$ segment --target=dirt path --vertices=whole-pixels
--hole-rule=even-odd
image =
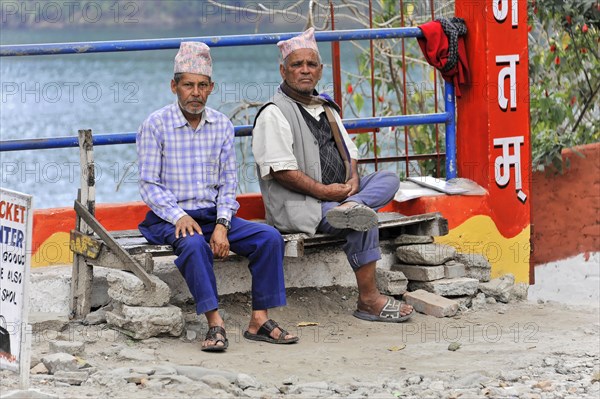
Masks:
[[[571,307],[555,303],[520,302],[508,304],[489,304],[482,310],[462,312],[457,317],[440,319],[417,314],[409,322],[401,324],[369,323],[352,317],[356,292],[350,289],[330,288],[322,290],[306,289],[289,290],[288,307],[271,311],[270,316],[289,330],[302,336],[299,344],[283,346],[248,341],[242,338],[250,308],[248,295],[234,295],[224,298],[221,308],[225,314],[230,345],[226,353],[205,353],[200,351],[200,335],[192,342],[185,338],[160,337],[142,341],[134,341],[123,335],[97,325],[79,329],[74,325],[54,338],[87,342],[83,357],[99,375],[121,368],[176,366],[186,365],[249,375],[261,384],[255,389],[234,389],[199,391],[197,387],[172,379],[166,385],[154,386],[152,396],[171,397],[209,397],[213,396],[290,397],[338,396],[375,397],[490,397],[504,396],[500,392],[511,392],[520,397],[526,391],[530,398],[557,397],[598,397],[600,382],[593,382],[600,370],[600,309],[596,307]],[[139,383],[119,384],[97,378],[90,378],[79,387],[53,382],[52,376],[38,375],[32,377],[32,387],[64,397],[147,397],[148,393]],[[1,371],[0,393],[16,387],[17,379],[12,373]],[[38,360],[49,352],[47,338],[34,343],[33,358]],[[450,351],[447,346],[455,341],[461,345],[457,351]],[[299,322],[313,322],[319,325],[297,327]],[[124,349],[132,349],[128,358],[122,354]]]

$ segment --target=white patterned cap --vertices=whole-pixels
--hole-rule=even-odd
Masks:
[[[175,58],[174,67],[174,73],[191,73],[203,75],[211,77],[212,73],[212,62],[210,54],[210,49],[204,42],[182,42]]]
[[[301,34],[297,36],[284,41],[279,41],[277,44],[280,50],[282,55],[282,59],[285,59],[291,53],[296,50],[306,48],[311,49],[319,53],[318,47],[314,35],[314,28],[311,27],[307,30]]]

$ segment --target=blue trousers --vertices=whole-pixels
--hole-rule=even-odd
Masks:
[[[346,237],[346,242],[343,247],[352,268],[356,270],[362,266],[381,259],[381,252],[379,244],[379,231],[377,227],[365,232],[357,231],[346,229],[341,230],[332,227],[326,220],[325,215],[332,208],[341,204],[337,202],[322,202],[322,219],[317,229],[319,232]],[[399,187],[400,182],[396,174],[388,171],[378,171],[360,179],[360,185],[359,192],[347,198],[341,203],[350,202],[354,202],[368,206],[376,211],[380,209],[392,200]]]
[[[203,235],[195,234],[175,239],[175,226],[159,217],[150,210],[145,219],[139,226],[139,230],[151,244],[170,244],[177,256],[175,263],[185,280],[195,300],[197,313],[201,314],[218,308],[218,295],[213,266],[213,254],[209,245],[210,239],[215,227],[216,207],[186,211],[201,227]],[[252,310],[262,310],[285,305],[286,303],[283,269],[284,243],[280,233],[273,227],[263,224],[250,222],[234,216],[231,221],[231,228],[228,234],[231,250],[237,254],[249,258],[249,268],[252,278]]]

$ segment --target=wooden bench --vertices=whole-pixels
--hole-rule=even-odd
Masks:
[[[380,234],[383,238],[395,237],[401,234],[430,235],[437,236],[447,234],[447,221],[438,213],[432,213],[414,216],[406,216],[393,212],[378,213]],[[131,255],[142,255],[148,253],[153,257],[174,255],[171,245],[153,245],[148,243],[138,230],[126,230],[111,233],[116,242]],[[305,248],[328,245],[342,242],[343,238],[322,234],[309,235],[302,233],[282,234],[284,240],[286,257],[303,257]]]
[[[169,245],[153,245],[148,243],[138,230],[108,232],[94,216],[95,203],[93,198],[95,182],[93,174],[93,152],[91,130],[79,131],[81,162],[88,172],[86,177],[82,172],[81,188],[74,206],[76,214],[76,228],[71,231],[70,247],[74,254],[74,258],[71,297],[72,317],[82,318],[89,313],[94,266],[98,266],[129,271],[141,279],[147,289],[153,289],[154,285],[149,276],[154,267],[154,257],[173,255],[173,248]],[[390,239],[402,234],[439,236],[448,234],[447,220],[438,213],[431,213],[413,216],[406,216],[393,212],[378,213],[380,236],[381,240]],[[310,235],[301,233],[282,235],[285,243],[285,257],[304,257],[305,249],[341,243],[344,238],[323,234]]]

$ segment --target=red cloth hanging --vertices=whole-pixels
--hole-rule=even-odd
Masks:
[[[432,21],[419,26],[425,37],[417,39],[420,47],[428,63],[441,71],[448,61],[449,45],[448,37],[445,34],[439,21]],[[450,71],[442,72],[443,79],[454,84],[456,96],[461,97],[459,85],[468,83],[468,64],[464,38],[461,36],[458,37],[458,62]]]

